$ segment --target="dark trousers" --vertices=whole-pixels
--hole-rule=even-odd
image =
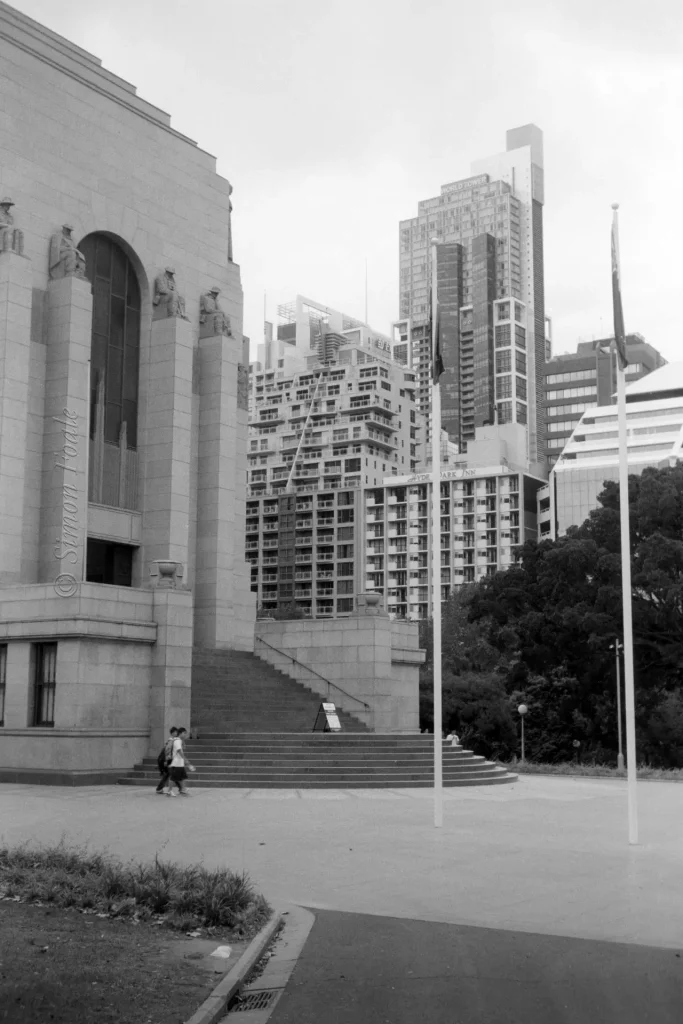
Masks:
[[[157,792],[161,792],[165,786],[168,782],[170,777],[168,768],[163,768],[165,769],[160,769],[160,779],[159,783],[157,787]]]

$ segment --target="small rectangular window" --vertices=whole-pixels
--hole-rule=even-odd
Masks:
[[[57,643],[51,642],[34,644],[34,677],[32,726],[54,727],[54,718],[56,679]]]

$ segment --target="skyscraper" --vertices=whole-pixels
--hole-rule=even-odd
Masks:
[[[439,196],[419,202],[417,217],[400,222],[400,319],[394,326],[395,358],[403,356],[417,374],[419,407],[429,422],[430,383],[429,292],[431,269],[430,238],[437,237],[437,283],[441,320],[441,345],[445,368],[442,378],[442,426],[463,451],[474,437],[476,428],[487,424],[515,422],[527,427],[529,461],[538,461],[538,427],[542,409],[546,340],[543,275],[543,156],[542,131],[532,124],[506,132],[506,152],[473,163],[471,177],[443,185]]]

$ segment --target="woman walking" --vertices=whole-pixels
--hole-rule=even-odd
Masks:
[[[168,795],[174,797],[178,795],[189,796],[186,786],[187,772],[187,768],[191,771],[195,770],[187,758],[184,749],[184,741],[188,731],[182,726],[178,731],[177,735],[173,742],[172,758],[169,769],[170,781]],[[172,789],[174,784],[177,788],[177,793]]]

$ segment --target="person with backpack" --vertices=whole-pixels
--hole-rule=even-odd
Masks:
[[[156,794],[162,794],[168,783],[170,792],[170,777],[169,768],[173,754],[173,743],[177,736],[179,730],[175,727],[170,727],[169,736],[158,756],[157,763],[159,772],[161,777],[158,785],[156,788]]]
[[[172,753],[172,757],[169,768],[170,779],[168,795],[172,797],[178,795],[189,796],[185,784],[187,777],[187,768],[194,773],[195,769],[190,763],[185,754],[183,746],[187,731],[183,726],[177,729],[177,735],[173,742]],[[178,793],[174,792],[172,788],[173,784],[177,787]]]

